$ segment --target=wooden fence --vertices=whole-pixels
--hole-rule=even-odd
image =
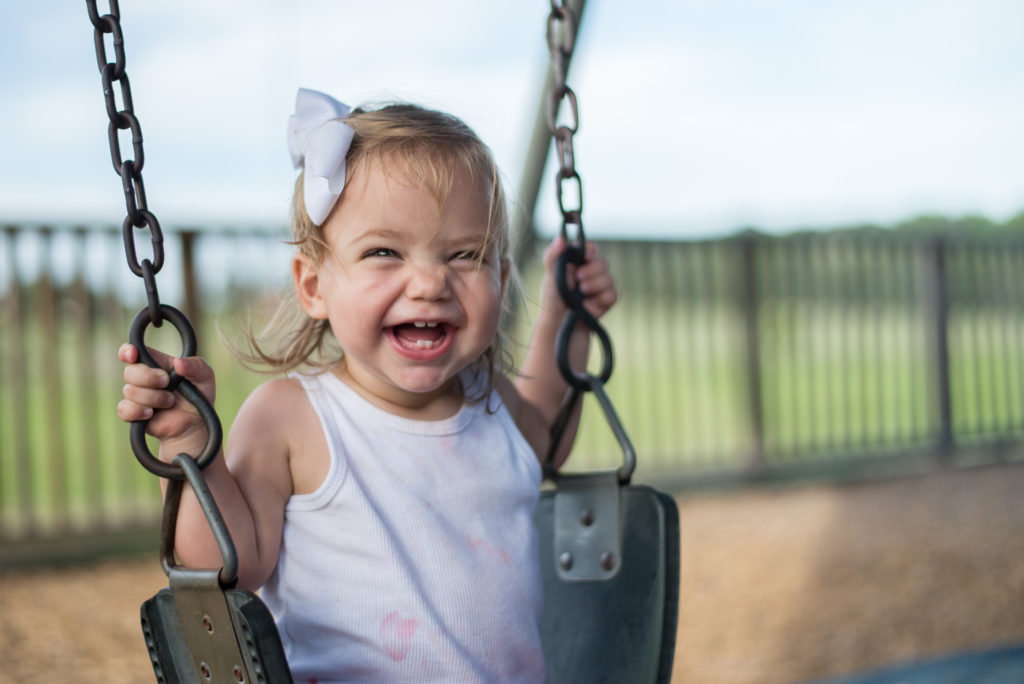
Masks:
[[[601,247],[612,263],[622,292],[621,302],[605,319],[615,345],[615,370],[608,388],[641,459],[637,477],[675,487],[803,475],[839,476],[1016,457],[1024,431],[1024,240],[912,237],[879,231],[772,237],[754,234],[703,242],[604,242]],[[135,463],[115,410],[122,379],[115,348],[126,338],[128,323],[145,301],[141,282],[128,272],[118,229],[96,227],[6,226],[0,238],[0,568],[21,558],[66,557],[135,541],[138,535],[151,535],[160,508],[156,480]],[[219,339],[236,340],[248,314],[260,321],[287,284],[289,248],[278,230],[235,228],[219,230],[166,229],[168,265],[160,275],[161,299],[185,309],[200,330],[200,351],[218,370],[218,410],[226,427],[249,390],[263,379],[241,369]],[[575,468],[615,465],[619,454],[595,407],[590,406],[571,462]],[[513,337],[525,340],[533,306],[528,296],[515,317]],[[539,258],[533,255],[523,269],[528,291],[536,292]],[[153,331],[149,344],[176,350],[177,338]]]

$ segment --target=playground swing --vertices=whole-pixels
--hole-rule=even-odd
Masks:
[[[544,473],[553,486],[542,493],[536,512],[545,599],[541,633],[550,682],[667,682],[670,678],[675,639],[678,581],[678,516],[674,499],[649,487],[630,484],[637,457],[604,389],[612,368],[612,347],[607,333],[585,309],[581,292],[568,284],[567,264],[582,263],[585,254],[580,177],[573,162],[572,141],[578,122],[576,95],[564,82],[575,39],[576,16],[566,3],[552,0],[547,32],[555,82],[548,99],[548,121],[559,157],[558,200],[562,215],[562,234],[569,245],[556,265],[559,292],[570,308],[558,335],[558,366],[570,387],[553,430],[548,464],[563,435],[567,420],[585,391],[593,392],[624,455],[618,470],[580,474]],[[159,555],[169,586],[142,604],[140,611],[144,637],[158,682],[169,684],[200,682],[289,684],[292,680],[281,641],[269,610],[254,593],[237,588],[238,558],[231,536],[201,473],[220,451],[223,430],[215,411],[193,384],[171,372],[170,386],[196,407],[207,429],[207,441],[199,455],[178,454],[171,463],[163,463],[148,450],[144,420],[132,423],[129,434],[133,452],[143,467],[167,480]],[[121,228],[129,268],[144,281],[148,304],[134,319],[128,336],[145,364],[158,366],[143,343],[147,327],[169,321],[182,339],[182,357],[196,354],[196,336],[189,319],[177,309],[160,302],[155,279],[164,262],[162,233],[158,221],[147,206],[141,172],[144,163],[141,129],[132,107],[117,0],[109,0],[110,12],[101,16],[94,0],[87,1],[109,122],[108,135],[114,171],[121,177],[127,212]],[[186,481],[196,494],[222,554],[222,568],[215,570],[186,569],[175,562],[174,543],[178,506]],[[568,336],[580,321],[599,339],[604,363],[600,375],[574,371],[568,363]],[[134,228],[149,228],[154,258],[139,260],[135,244]],[[567,180],[576,183],[580,202],[574,210],[564,207],[562,187]],[[121,130],[131,130],[134,159],[122,159],[118,135]],[[572,126],[557,124],[559,105],[567,99],[572,110]],[[111,34],[115,61],[108,60],[104,35]],[[116,104],[115,81],[121,93],[121,108]],[[569,225],[576,228],[575,240],[569,241]]]
[[[584,262],[587,247],[582,220],[582,184],[573,153],[573,137],[579,125],[577,97],[565,80],[574,48],[578,17],[565,1],[552,0],[547,33],[553,77],[546,104],[547,124],[555,144],[559,168],[556,176],[562,235],[568,247],[557,260],[555,273],[558,290],[568,309],[556,339],[556,359],[569,390],[554,425],[545,475],[554,487],[542,493],[536,512],[545,600],[541,630],[549,681],[558,683],[625,682],[669,682],[675,646],[679,569],[679,523],[675,499],[650,487],[629,484],[637,461],[635,451],[604,389],[613,369],[611,337],[584,307],[582,292],[568,283],[567,266]],[[618,470],[577,474],[555,473],[550,467],[572,411],[587,391],[593,393],[624,457]],[[569,362],[569,337],[581,321],[601,346],[602,367],[598,376],[573,369]],[[563,184],[575,184],[575,206],[567,207]],[[564,102],[569,109],[569,123],[558,124],[559,109]]]

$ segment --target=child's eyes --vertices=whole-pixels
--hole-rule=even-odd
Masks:
[[[397,253],[394,249],[379,247],[368,250],[363,254],[364,258],[377,257],[398,257]]]
[[[483,255],[481,251],[472,249],[470,250],[462,250],[453,254],[451,258],[453,260],[469,260],[478,262],[483,261]]]
[[[471,261],[479,263],[485,261],[483,250],[473,249],[467,249],[452,253],[448,260],[453,261]],[[377,247],[363,251],[362,258],[400,258],[399,254],[395,249],[384,247]]]

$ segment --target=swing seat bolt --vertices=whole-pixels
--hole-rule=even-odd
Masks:
[[[592,510],[588,509],[584,509],[580,515],[580,522],[583,526],[588,527],[592,525],[594,521],[594,514]]]
[[[603,552],[600,557],[600,564],[603,569],[607,571],[610,571],[614,569],[616,565],[616,559],[615,554],[609,551]]]
[[[208,664],[203,661],[200,665],[200,672],[203,678],[207,680],[212,680],[212,672]]]
[[[568,571],[572,568],[573,564],[573,558],[571,553],[567,552],[563,552],[559,557],[559,565],[563,571]]]
[[[213,624],[211,619],[208,615],[204,615],[202,619],[202,623],[207,632],[212,633],[214,630]]]
[[[245,682],[245,678],[243,673],[240,667],[236,665],[233,672],[234,673],[234,677],[237,682]]]

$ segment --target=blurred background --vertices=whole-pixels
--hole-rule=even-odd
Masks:
[[[1024,94],[1018,74],[1024,6],[1012,0],[834,0],[588,1],[569,80],[579,99],[580,129],[574,140],[588,237],[600,242],[618,277],[622,303],[606,317],[617,359],[609,391],[641,457],[637,478],[679,494],[684,529],[677,679],[700,682],[799,682],[1024,640],[1016,606],[1024,596],[1020,455],[1024,424]],[[73,667],[90,681],[140,681],[149,668],[135,624],[136,606],[165,581],[153,556],[160,500],[155,479],[135,463],[114,411],[122,382],[114,351],[147,298],[123,259],[124,195],[111,163],[101,82],[85,3],[7,3],[0,7],[0,55],[5,101],[0,111],[0,624],[0,658],[12,663],[11,681],[47,680],[45,667]],[[218,410],[226,427],[258,378],[240,367],[229,350],[248,320],[265,320],[288,278],[287,214],[294,178],[283,132],[298,86],[323,90],[350,104],[406,100],[458,114],[491,146],[515,197],[526,285],[536,292],[540,248],[559,228],[553,168],[536,166],[528,150],[548,66],[547,3],[296,1],[134,3],[120,7],[133,105],[145,136],[145,193],[168,241],[159,297],[189,313],[219,378]],[[572,462],[576,469],[613,466],[621,455],[591,405]],[[139,648],[111,647],[82,637],[98,612],[83,598],[73,615],[59,612],[60,585],[101,594],[112,645],[127,632]],[[510,319],[514,337],[525,341],[534,308],[528,296]],[[174,333],[150,331],[149,343],[175,350]],[[539,178],[535,211],[530,187]]]

